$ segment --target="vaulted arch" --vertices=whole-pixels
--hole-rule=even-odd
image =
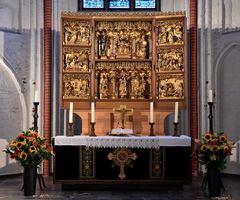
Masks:
[[[216,108],[215,113],[216,131],[223,131],[227,133],[231,140],[236,141],[239,139],[239,135],[240,125],[239,120],[240,112],[240,108],[239,104],[240,100],[240,78],[239,80],[240,72],[240,42],[233,42],[224,48],[218,57],[214,70],[213,77],[215,88],[216,98]],[[237,158],[237,153],[238,149],[237,148],[236,155],[234,154],[232,159],[228,163],[226,171],[227,173],[240,174],[240,162]]]
[[[0,108],[1,112],[0,119],[0,128],[1,132],[0,143],[0,175],[16,173],[19,173],[20,171],[18,164],[12,162],[3,151],[5,147],[10,139],[15,137],[21,130],[26,130],[27,126],[27,117],[28,117],[27,113],[26,100],[22,92],[21,85],[15,74],[11,69],[10,65],[0,56],[0,103],[1,101]]]

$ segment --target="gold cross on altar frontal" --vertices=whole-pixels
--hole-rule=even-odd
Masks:
[[[124,129],[125,127],[125,117],[127,112],[129,112],[133,113],[133,109],[128,109],[127,110],[126,105],[120,105],[120,107],[119,108],[115,108],[114,107],[113,112],[120,112],[121,114],[121,128]]]
[[[110,160],[114,160],[112,161],[116,160],[119,164],[120,168],[120,172],[118,176],[120,179],[124,179],[126,176],[124,172],[125,164],[127,161],[131,160],[135,160],[137,159],[137,155],[136,153],[132,153],[130,150],[126,149],[117,149],[112,152],[114,153],[109,153],[107,157]]]

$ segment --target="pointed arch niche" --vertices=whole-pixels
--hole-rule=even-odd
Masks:
[[[0,175],[19,173],[21,169],[19,168],[17,164],[10,160],[2,150],[4,149],[11,138],[15,137],[21,131],[26,129],[27,125],[26,105],[26,101],[22,92],[21,91],[21,86],[13,71],[11,69],[1,57],[0,59],[0,103],[1,101],[0,108],[1,112],[0,115],[0,128],[1,132],[0,139]]]
[[[239,135],[240,125],[239,121],[240,115],[240,64],[240,43],[231,43],[224,49],[218,58],[215,70],[214,77],[216,97],[216,104],[215,119],[216,125],[215,130],[225,132],[231,140],[236,141],[239,139]],[[230,159],[227,165],[226,173],[235,174],[240,174],[239,145],[233,150],[233,154]]]

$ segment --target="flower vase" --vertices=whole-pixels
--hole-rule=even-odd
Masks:
[[[207,178],[208,184],[209,198],[214,197],[220,197],[222,185],[221,179],[221,175],[219,169],[214,167],[208,167],[207,170]]]
[[[35,195],[36,189],[37,170],[37,168],[35,167],[24,167],[23,182],[24,186],[23,184],[24,190],[24,196],[30,196]]]

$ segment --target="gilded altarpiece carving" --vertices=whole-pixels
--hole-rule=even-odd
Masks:
[[[156,21],[156,66],[156,99],[162,100],[179,99],[179,101],[184,100],[185,90],[185,64],[184,37],[185,33],[184,32],[184,18],[180,19],[168,19]]]
[[[184,101],[186,92],[186,61],[185,38],[186,36],[185,13],[181,12],[175,13],[141,12],[132,13],[130,12],[120,13],[116,12],[112,13],[105,12],[95,13],[83,12],[85,13],[64,13],[62,16],[62,32],[61,36],[62,44],[61,50],[62,82],[62,99],[73,99],[85,100],[94,99],[99,101],[103,100],[120,101],[144,100],[149,101],[149,99],[167,102],[173,100]]]
[[[130,22],[126,21],[122,22],[107,22],[97,22],[96,25],[95,49],[95,57],[98,59],[123,59],[127,58],[132,59],[143,59],[152,58],[152,22],[140,22],[136,21]]]
[[[64,91],[63,95],[64,99],[73,98],[85,99],[89,99],[90,95],[90,75],[88,74],[64,74],[63,79],[63,91]]]
[[[151,96],[151,62],[96,62],[96,82],[95,84],[96,98],[103,99],[149,99]]]
[[[81,49],[74,47],[70,48],[64,48],[63,51],[63,63],[64,63],[63,67],[63,71],[66,72],[90,72],[89,63],[90,62],[89,58],[90,54],[90,50],[88,49]]]
[[[90,34],[90,30],[91,26],[90,21],[72,20],[64,20],[63,27],[63,45],[80,45],[87,46],[91,44]]]
[[[62,93],[63,99],[90,99],[91,71],[90,67],[91,63],[90,61],[91,55],[91,22],[86,20],[85,21],[79,20],[64,20],[62,24],[62,32],[63,30],[62,41],[63,46],[62,49],[62,81]]]

